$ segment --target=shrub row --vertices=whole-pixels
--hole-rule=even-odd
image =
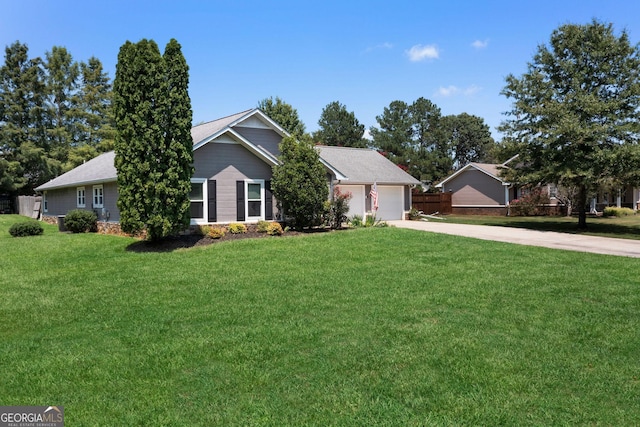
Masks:
[[[615,207],[605,207],[604,210],[603,215],[606,217],[612,217],[610,216],[618,217],[622,217],[626,216],[635,215],[635,213],[633,209],[620,207],[621,208]]]

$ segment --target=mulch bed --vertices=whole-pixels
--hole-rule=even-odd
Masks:
[[[213,239],[208,236],[196,235],[183,235],[171,237],[155,242],[147,241],[143,240],[135,242],[127,247],[127,251],[138,252],[170,252],[179,249],[183,249],[214,244],[234,240],[268,238],[281,238],[317,232],[326,232],[331,230],[325,229],[314,229],[312,230],[303,232],[295,231],[288,231],[281,236],[271,236],[266,233],[261,233],[253,231],[237,234],[228,233],[219,239]]]

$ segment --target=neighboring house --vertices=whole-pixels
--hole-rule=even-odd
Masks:
[[[278,163],[279,143],[288,133],[257,108],[192,127],[194,171],[192,180],[191,205],[192,224],[222,223],[282,219],[270,189],[272,167]],[[333,147],[318,147],[323,164],[327,167],[328,185],[354,184],[348,191],[357,190],[351,206],[352,214],[364,215],[370,209],[367,195],[371,185],[378,180],[380,212],[384,219],[401,219],[410,207],[410,187],[418,182],[374,150],[362,149],[341,149]],[[101,221],[119,222],[120,217],[116,202],[118,197],[117,174],[114,164],[114,151],[101,155],[35,189],[43,194],[43,216],[61,216],[73,209],[94,210]]]
[[[452,192],[452,214],[506,214],[509,201],[516,197],[510,189],[510,184],[500,178],[500,168],[505,167],[506,163],[502,164],[478,163],[469,163],[436,185],[443,192]]]

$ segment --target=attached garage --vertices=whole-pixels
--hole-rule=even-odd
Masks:
[[[402,220],[409,211],[411,206],[411,188],[421,183],[375,150],[347,147],[316,146],[322,162],[329,172],[329,179],[331,188],[337,187],[343,192],[349,191],[352,195],[349,205],[348,216],[358,215],[364,217],[372,214],[372,201],[370,195],[371,188],[376,184],[378,195],[378,209],[375,213],[377,219],[386,221],[395,220]]]
[[[400,220],[404,219],[404,196],[403,187],[399,186],[383,186],[377,185],[378,193],[378,210],[376,214],[376,218],[382,220]]]
[[[366,210],[365,204],[367,195],[365,193],[365,185],[338,185],[338,187],[342,193],[350,192],[353,195],[349,203],[349,211],[347,214],[348,217],[353,217],[351,216],[357,215],[364,218]]]

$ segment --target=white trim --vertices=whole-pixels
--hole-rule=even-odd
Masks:
[[[245,222],[259,221],[265,219],[265,179],[245,179],[244,181],[245,185],[244,192]],[[249,203],[249,193],[248,188],[249,184],[260,184],[260,216],[249,216],[249,211],[248,207]]]
[[[203,218],[191,218],[189,223],[193,225],[202,224],[208,224],[208,186],[206,185],[207,179],[205,178],[191,178],[191,184],[202,184],[202,192],[203,200],[202,198],[203,208]],[[190,202],[191,204],[191,197]]]
[[[86,193],[85,186],[80,186],[76,187],[76,207],[79,208],[85,208],[86,206]],[[82,194],[80,193],[82,190]]]
[[[92,188],[92,207],[95,208],[103,208],[104,206],[104,189],[102,184],[98,184],[100,185],[94,185]],[[100,201],[101,199],[101,203],[96,203],[96,195]],[[96,192],[99,188],[100,192],[98,195],[96,193]]]

